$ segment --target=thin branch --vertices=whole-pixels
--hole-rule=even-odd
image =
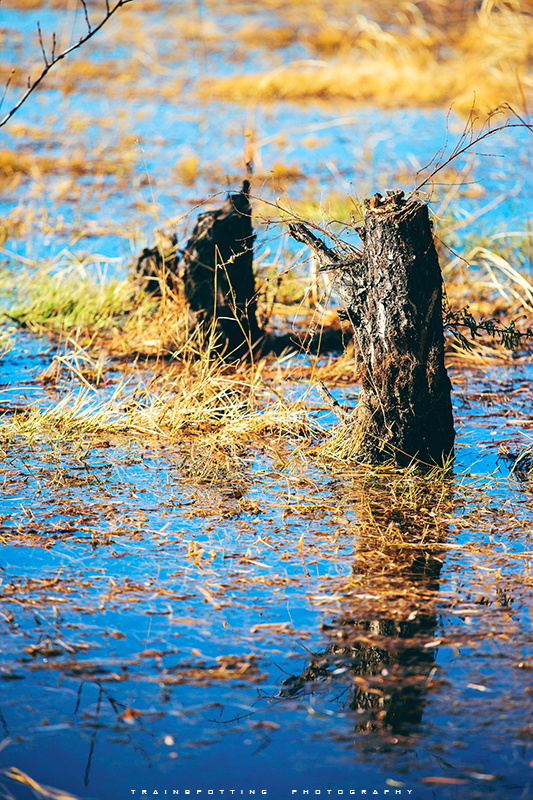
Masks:
[[[5,86],[4,91],[0,100],[0,108],[1,108],[11,81],[15,73],[15,69],[13,68],[7,81]]]
[[[109,0],[106,1],[106,14],[97,26],[91,29],[89,24],[85,2],[82,2],[86,12],[86,18],[88,26],[88,33],[79,39],[80,40],[55,56],[55,36],[51,62],[48,62],[45,52],[39,25],[39,36],[45,62],[45,67],[37,78],[33,82],[28,76],[28,88],[17,103],[4,117],[0,122],[0,128],[4,126],[25,101],[28,97],[40,84],[53,66],[63,59],[72,52],[80,47],[95,35],[105,24],[114,13],[121,7],[133,0],[118,0],[111,8],[109,5]],[[4,95],[7,89],[7,84]]]
[[[531,123],[527,101],[519,74],[517,72],[516,77],[519,89],[521,96],[525,119],[519,114],[511,107],[509,106],[510,109],[516,118],[526,126],[529,130],[533,139],[533,127]]]
[[[89,34],[91,31],[91,27],[89,19],[87,6],[85,0],[79,0],[82,4],[84,11],[85,18]]]
[[[465,140],[473,136],[473,126],[475,121],[472,117],[469,119],[457,144],[449,157],[437,165],[433,171],[422,181],[416,184],[413,194],[417,193],[421,188],[433,179],[435,175],[447,166],[458,157],[483,140],[504,130],[515,128],[526,128],[533,133],[533,126],[525,120],[508,104],[504,104],[493,113],[489,118],[488,123],[494,114],[505,109],[511,112],[518,122],[514,123],[507,120],[503,124],[493,128],[489,128],[473,138],[465,144]]]
[[[38,23],[37,21],[37,25],[39,40],[40,45],[44,61],[46,67],[49,67],[49,63],[47,59],[46,53],[43,41],[42,34],[39,21]]]

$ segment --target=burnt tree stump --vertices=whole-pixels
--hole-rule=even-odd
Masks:
[[[159,243],[151,248],[144,248],[134,265],[134,272],[138,286],[147,293],[153,296],[160,297],[163,293],[163,285],[166,285],[167,289],[176,294],[178,293],[178,272],[179,258],[177,246],[177,237],[173,234],[169,236],[165,234],[161,234]]]
[[[442,317],[442,278],[426,205],[415,199],[405,199],[402,191],[387,193],[386,198],[378,194],[365,202],[365,224],[356,230],[364,243],[361,253],[353,247],[348,257],[328,247],[301,224],[290,226],[293,237],[308,244],[320,259],[322,270],[335,270],[335,285],[346,306],[342,314],[350,320],[353,327],[357,373],[360,383],[360,399],[357,411],[357,423],[361,429],[358,456],[361,461],[380,463],[392,459],[402,467],[414,460],[440,465],[452,456],[455,435],[451,402],[451,385],[444,363],[444,343]]]
[[[200,214],[196,225],[182,255],[180,265],[185,297],[199,324],[203,324],[206,335],[213,327],[217,338],[217,347],[229,357],[244,357],[262,337],[256,315],[257,309],[253,260],[254,236],[251,217],[252,211],[249,199],[249,181],[245,180],[241,192],[230,194],[221,209]]]

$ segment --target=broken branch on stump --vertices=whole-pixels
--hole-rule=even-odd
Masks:
[[[318,393],[323,401],[330,409],[341,423],[348,424],[352,419],[352,413],[349,411],[336,400],[323,382],[319,381],[315,385]]]
[[[318,271],[322,272],[356,265],[360,254],[354,249],[352,259],[343,259],[333,250],[326,245],[321,239],[316,236],[302,223],[291,223],[289,226],[289,234],[296,240],[308,245],[319,261],[319,266]]]

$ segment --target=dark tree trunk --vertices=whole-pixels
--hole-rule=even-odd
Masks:
[[[217,346],[229,357],[242,357],[250,351],[262,336],[256,317],[255,281],[253,271],[253,244],[255,236],[252,227],[251,215],[252,211],[249,199],[249,181],[244,181],[242,192],[229,195],[222,208],[201,214],[184,251],[180,264],[180,270],[183,277],[185,297],[207,334],[213,325],[217,338]]]
[[[365,203],[365,225],[358,230],[363,242],[362,253],[353,250],[353,257],[348,260],[317,241],[303,226],[293,226],[292,235],[311,246],[319,256],[325,269],[336,269],[336,288],[346,304],[345,314],[353,325],[357,368],[361,388],[357,422],[361,426],[360,459],[376,463],[392,459],[404,466],[414,459],[430,464],[440,464],[453,455],[454,435],[450,382],[444,364],[444,346],[442,316],[442,278],[426,205],[416,200],[405,200],[402,192],[389,192],[387,197],[376,195]]]

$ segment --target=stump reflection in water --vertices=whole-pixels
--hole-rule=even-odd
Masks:
[[[427,694],[437,682],[435,664],[436,648],[426,646],[434,639],[438,621],[436,608],[443,552],[438,546],[445,541],[445,528],[427,511],[435,500],[430,488],[420,515],[411,509],[398,507],[386,509],[378,497],[368,499],[361,490],[358,505],[358,550],[351,577],[334,594],[344,594],[342,612],[322,625],[323,631],[335,641],[312,659],[305,670],[284,680],[279,694],[283,697],[326,694],[341,705],[343,713],[355,712],[354,727],[357,732],[379,732],[386,736],[393,734],[407,736],[421,723]]]

